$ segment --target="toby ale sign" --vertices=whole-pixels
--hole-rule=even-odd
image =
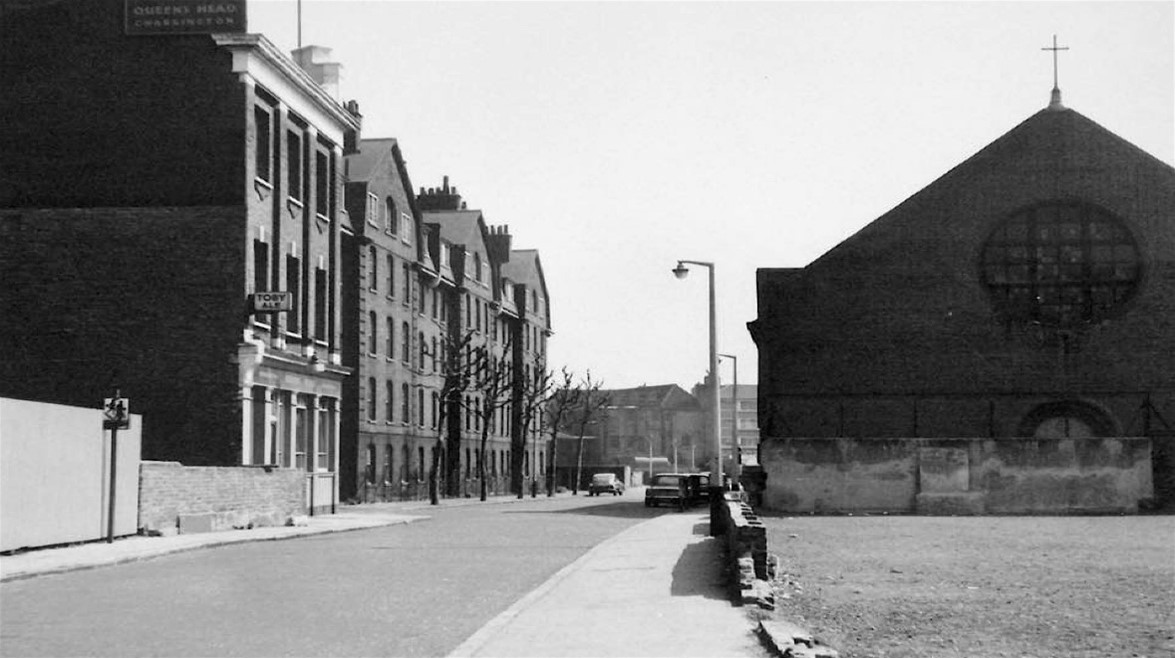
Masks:
[[[208,0],[125,0],[125,34],[130,35],[190,34],[215,33],[246,33],[246,0],[234,0],[213,1]]]
[[[292,292],[258,292],[251,295],[251,311],[254,313],[270,313],[288,311],[292,309]]]

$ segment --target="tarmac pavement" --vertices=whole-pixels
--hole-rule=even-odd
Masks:
[[[450,655],[455,656],[764,656],[768,653],[755,637],[756,626],[746,610],[732,606],[724,581],[721,541],[708,537],[708,513],[668,513],[637,524],[597,545],[476,632]],[[289,539],[301,536],[363,529],[425,520],[430,506],[424,502],[342,506],[337,514],[308,517],[303,525],[157,537],[136,536],[0,556],[0,582],[152,558],[158,556],[240,542]],[[513,502],[512,496],[486,502]],[[445,500],[446,506],[465,502]]]

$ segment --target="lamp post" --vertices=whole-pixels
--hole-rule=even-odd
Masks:
[[[738,397],[737,356],[726,354],[720,354],[719,357],[730,359],[733,365],[732,403],[731,422],[732,437],[730,442],[732,453],[731,466],[732,478],[736,483],[741,481],[741,442],[738,435]]]
[[[683,279],[690,273],[685,264],[702,266],[708,269],[709,279],[709,370],[711,378],[711,404],[713,411],[710,426],[713,454],[710,472],[710,498],[711,502],[710,525],[710,532],[713,537],[722,534],[720,508],[723,503],[723,486],[721,466],[720,408],[717,339],[715,281],[715,265],[711,262],[680,260],[672,271],[678,279]]]

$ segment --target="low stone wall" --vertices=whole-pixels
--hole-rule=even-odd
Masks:
[[[764,508],[796,513],[880,512],[934,514],[1037,514],[1136,513],[1140,503],[1153,497],[1151,446],[1148,438],[1018,439],[893,439],[793,438],[762,440],[759,459],[766,477],[761,495]]]
[[[750,506],[740,498],[739,493],[727,492],[719,506],[719,527],[717,535],[723,537],[725,548],[726,570],[729,576],[732,601],[735,605],[754,603],[765,609],[774,609],[774,592],[770,585],[774,569],[768,554],[766,528]]]
[[[140,465],[139,528],[141,532],[165,534],[223,530],[289,524],[293,518],[306,514],[306,473],[298,470],[258,466],[220,467],[185,466],[177,462],[159,462],[145,461]]]

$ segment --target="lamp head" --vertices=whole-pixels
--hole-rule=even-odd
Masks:
[[[672,271],[677,279],[685,279],[689,272],[689,269],[684,266],[680,261]]]

